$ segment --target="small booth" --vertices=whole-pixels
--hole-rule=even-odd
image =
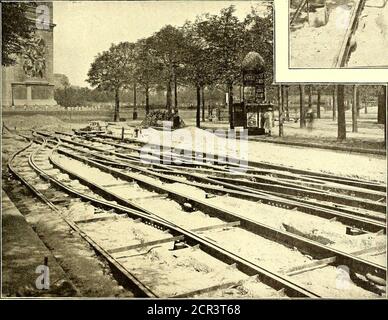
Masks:
[[[243,84],[242,93],[242,102],[233,104],[233,114],[234,126],[239,127],[243,127],[248,130],[248,135],[261,135],[265,133],[264,126],[264,113],[273,107],[270,103],[266,102],[265,91],[265,70],[263,58],[257,52],[249,52],[245,57],[242,63],[242,80]]]

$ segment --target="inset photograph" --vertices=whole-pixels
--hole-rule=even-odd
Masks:
[[[388,47],[388,0],[289,0],[289,68],[388,68],[388,56],[386,48]]]

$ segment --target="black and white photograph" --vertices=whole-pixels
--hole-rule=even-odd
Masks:
[[[286,52],[275,52],[275,4],[271,1],[180,1],[6,1],[1,4],[2,26],[2,94],[1,299],[106,299],[148,301],[153,304],[144,315],[167,315],[185,319],[188,310],[163,309],[156,304],[168,298],[169,302],[226,300],[222,306],[213,303],[198,314],[237,315],[243,312],[239,301],[310,299],[386,300],[387,233],[386,206],[387,165],[386,156],[386,113],[388,102],[388,82],[354,80],[355,82],[331,82],[276,82],[275,56]],[[343,57],[336,56],[350,27],[356,38],[367,16],[379,21],[383,34],[368,32],[369,19],[363,31],[386,40],[387,1],[291,1],[292,42],[291,65],[305,67],[331,67],[334,58],[344,61],[342,68],[354,64],[385,64],[381,41],[374,52],[365,53],[371,46],[359,40],[355,52],[346,47]],[[349,6],[349,15],[358,21],[358,29],[348,25],[335,42],[336,32],[322,32],[330,46],[308,31],[321,30],[333,23],[335,7]],[[350,11],[360,4],[360,11]]]
[[[289,67],[295,69],[322,68],[320,69],[335,68],[388,68],[388,0],[289,0]]]

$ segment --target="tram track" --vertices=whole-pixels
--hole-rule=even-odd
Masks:
[[[212,177],[183,172],[174,168],[172,171],[169,167],[158,164],[152,164],[151,169],[139,167],[140,159],[136,159],[137,163],[135,166],[132,157],[125,154],[99,148],[69,140],[63,140],[63,142],[73,144],[79,147],[90,149],[99,152],[92,154],[94,158],[108,165],[122,168],[126,167],[144,174],[149,175],[165,180],[184,183],[196,186],[212,193],[227,193],[234,196],[289,209],[297,209],[307,213],[331,219],[335,218],[342,222],[346,223],[350,226],[360,228],[372,232],[377,232],[381,230],[385,230],[385,216],[382,211],[386,212],[384,203],[379,203],[380,212],[375,213],[368,210],[363,212],[336,204],[318,203],[301,198],[286,196],[274,187],[275,192],[264,192],[241,185],[243,181],[239,179],[236,185],[232,178],[227,179],[218,177]],[[180,175],[186,177],[187,181],[174,177],[174,175]],[[161,174],[159,169],[153,169],[160,168],[165,168]],[[117,157],[113,159],[108,156],[113,156]],[[306,192],[303,188],[301,192]],[[319,194],[315,190],[314,194]],[[124,162],[122,159],[129,160]],[[354,198],[348,197],[350,200]],[[120,158],[120,162],[117,158]]]
[[[353,258],[356,256],[348,255],[348,257],[337,253],[333,255],[334,251],[328,252],[320,248],[321,252],[311,250],[312,247],[305,247],[306,243],[302,242],[304,249],[315,257],[321,259],[310,263],[307,263],[305,268],[309,269],[309,264],[312,270],[323,266],[336,265],[343,263],[347,263],[352,271],[363,274],[372,274],[378,277],[385,278],[385,269],[383,268],[379,270],[379,266],[368,263],[368,261],[366,265],[363,265],[362,259],[356,258],[357,262],[354,263]],[[121,203],[117,205],[121,210],[125,210],[121,212],[126,212],[131,205],[131,203],[127,203],[116,197],[109,193],[109,191],[103,192],[101,186],[95,185],[90,184],[86,179],[80,179],[83,177],[77,176],[77,172],[70,172],[64,167],[61,168],[59,163],[55,163],[55,159],[53,159],[53,154],[49,157],[51,164],[58,168],[63,172],[65,172],[74,179],[78,179],[81,183],[88,186],[95,191],[99,189],[99,194],[103,196],[119,203]],[[225,216],[220,219],[226,222],[220,226],[230,226],[225,228],[230,228],[235,229],[236,224],[243,229],[250,230],[248,229],[254,225],[250,224],[236,216],[230,216],[225,218]],[[183,201],[191,200],[193,199],[187,199],[187,197],[179,197],[176,193],[172,193],[167,190],[163,190],[162,194],[167,195],[172,199],[180,203]],[[149,212],[145,213],[145,211],[138,207],[134,210],[138,215],[141,211],[141,214],[144,214],[148,217],[152,217],[155,219],[159,219],[168,225],[168,229],[171,230],[171,224],[165,220],[160,218],[161,217],[156,218],[154,214]],[[62,146],[59,142],[57,146],[50,146],[50,148],[55,148],[54,155],[57,151],[60,154],[66,155],[66,157],[70,157],[70,154],[64,154],[61,152],[61,148],[67,149],[63,144],[64,144],[62,141]],[[268,237],[268,234],[265,234],[268,230],[264,233],[266,238],[272,238],[272,241],[278,241],[279,234]],[[301,268],[295,267],[296,271],[294,270],[297,274],[301,273],[306,272],[303,267]],[[204,212],[209,212],[209,205],[204,203],[200,209],[205,209]],[[290,238],[285,242],[292,246],[299,241],[295,241],[295,236],[293,242],[289,242]],[[113,168],[106,167],[106,171],[111,173],[115,173]],[[287,295],[292,296],[296,293],[288,293],[293,291],[287,288]],[[274,286],[280,290],[281,290],[285,287],[279,286],[278,284]],[[111,159],[110,165],[116,164],[115,165],[119,164]],[[271,283],[273,280],[262,281],[266,283]],[[310,296],[319,296],[319,294],[311,294]],[[73,149],[73,157],[77,153]],[[262,235],[265,228],[261,230],[260,234]],[[179,237],[179,235],[174,235],[171,237]],[[246,268],[246,265],[238,268]],[[50,181],[55,184],[51,179],[53,179],[51,176]],[[298,248],[302,247],[300,242]],[[195,203],[196,208],[199,203]],[[101,166],[101,163],[95,162]],[[296,294],[295,296],[304,296]],[[41,173],[43,177],[45,173]],[[253,227],[257,229],[257,225]],[[225,209],[222,213],[225,214]],[[353,261],[353,264],[348,262]],[[81,158],[77,159],[81,161]],[[100,166],[99,169],[103,169]],[[121,175],[120,178],[124,178]],[[188,237],[185,235],[185,239]],[[366,267],[367,264],[370,267]],[[219,214],[222,210],[218,212]],[[215,212],[213,210],[212,214]],[[203,244],[201,244],[202,249]],[[272,284],[272,288],[274,285]],[[46,143],[47,146],[47,140]],[[289,273],[292,274],[292,272]]]
[[[43,177],[55,186],[64,190],[67,192],[99,206],[116,210],[121,213],[125,213],[134,218],[141,220],[165,230],[172,232],[171,242],[178,237],[180,239],[184,237],[187,243],[190,243],[192,247],[199,244],[202,251],[207,252],[221,261],[226,261],[232,264],[236,264],[236,270],[243,270],[243,273],[249,277],[260,277],[259,284],[264,283],[270,283],[272,287],[282,291],[281,295],[286,294],[292,297],[316,297],[319,296],[297,285],[255,265],[233,254],[202,238],[198,235],[190,231],[176,227],[154,216],[140,212],[96,198],[82,194],[50,176],[46,173],[35,163],[36,159],[34,156],[29,156],[30,165]],[[99,218],[92,222],[90,218],[89,221],[82,220],[77,222],[67,220],[68,223],[76,230],[97,250],[109,261],[118,267],[122,273],[126,274],[129,279],[134,282],[135,286],[140,288],[140,296],[145,296],[149,297],[156,296],[137,280],[130,275],[126,269],[121,267],[116,258],[112,257],[113,252],[105,249],[86,234],[80,227],[81,224],[97,222]],[[175,295],[180,297],[189,296],[193,293],[200,294],[207,291],[220,290],[223,286],[227,288],[238,285],[239,281],[225,283],[219,286],[217,285],[206,290],[195,290],[190,293],[182,293]],[[56,208],[49,200],[18,174],[11,162],[9,168],[15,174],[27,185],[42,199],[51,207]],[[276,290],[272,294],[276,295]]]

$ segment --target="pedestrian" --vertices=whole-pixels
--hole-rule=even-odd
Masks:
[[[264,127],[265,131],[268,131],[268,136],[271,136],[271,133],[273,125],[273,119],[272,108],[268,108],[268,109],[264,114]]]
[[[307,110],[306,114],[307,126],[308,131],[312,131],[313,127],[314,117],[314,113],[311,107]]]

